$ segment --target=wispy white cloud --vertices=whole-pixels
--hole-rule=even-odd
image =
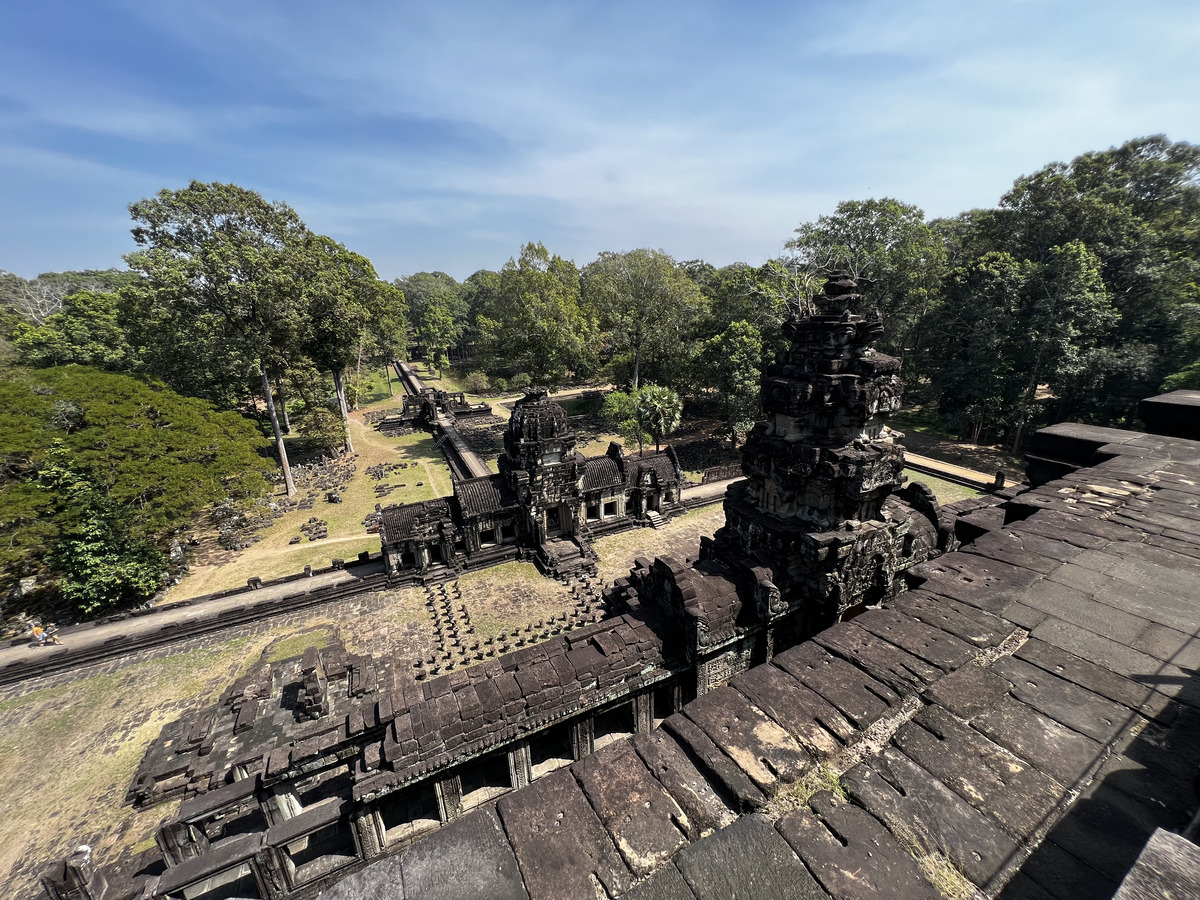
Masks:
[[[213,1],[186,6],[126,0],[99,6],[88,27],[102,33],[109,19],[120,34],[67,35],[66,47],[20,38],[40,32],[36,9],[7,29],[0,13],[0,82],[12,102],[0,106],[0,126],[28,156],[0,155],[0,172],[23,183],[18,201],[89,214],[79,203],[123,205],[141,194],[197,177],[239,182],[296,205],[312,226],[371,254],[381,272],[396,274],[436,266],[463,276],[479,266],[499,266],[524,240],[539,239],[584,263],[600,250],[652,244],[684,257],[758,262],[777,252],[798,222],[831,210],[838,200],[892,194],[940,216],[995,202],[1015,177],[1053,161],[1161,130],[1178,140],[1200,140],[1200,75],[1191,60],[1200,31],[1200,11],[1163,2],[984,2],[704,3],[350,3]],[[98,265],[102,260],[75,260],[50,232],[28,231],[17,251],[51,266]],[[116,40],[146,48],[145,55],[104,52]],[[123,234],[96,236],[95,248],[126,246]],[[91,172],[98,183],[84,193],[64,188]]]

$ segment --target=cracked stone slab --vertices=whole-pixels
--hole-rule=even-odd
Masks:
[[[1014,658],[1024,660],[1048,672],[1130,708],[1138,709],[1151,693],[1148,687],[1040,639],[1031,638],[1014,652]]]
[[[976,717],[972,722],[972,726],[1064,785],[1072,786],[1098,758],[1102,749],[1099,743],[1063,725],[1010,697],[1005,697],[994,707]]]
[[[775,830],[765,816],[755,814],[741,818],[736,823],[681,851],[676,858],[676,864],[698,900],[826,900],[826,895],[791,848]]]
[[[869,610],[855,618],[854,624],[884,639],[893,645],[946,672],[954,670],[964,664],[975,655],[975,648],[952,635],[893,609]]]
[[[1023,865],[1019,874],[1028,879],[1058,900],[1111,900],[1117,884],[1060,847],[1049,838],[1041,843]],[[1017,892],[1023,882],[1015,878],[999,895],[998,900],[1025,900],[1026,895]]]
[[[918,590],[902,594],[889,603],[889,608],[898,610],[915,619],[954,635],[978,647],[990,647],[999,645],[1016,630],[1014,626],[999,617],[959,602],[926,594]]]
[[[903,835],[927,849],[937,848],[976,885],[984,886],[1008,860],[1017,847],[1017,843],[987,816],[972,806],[895,748],[888,747],[876,756],[845,773],[841,782],[854,799],[884,822],[893,834]]]
[[[736,820],[736,815],[697,769],[679,743],[662,729],[657,729],[649,734],[637,734],[631,740],[631,744],[650,772],[662,785],[684,812],[688,838],[693,841]]]
[[[584,792],[631,871],[640,878],[646,876],[687,843],[685,836],[688,826],[685,813],[643,764],[629,741],[619,741],[588,756],[571,767]]]
[[[621,896],[620,900],[696,900],[696,896],[691,890],[683,876],[673,864],[668,864],[626,893]]]
[[[782,783],[792,783],[813,764],[813,759],[785,730],[754,706],[741,694],[729,686],[724,686],[700,696],[685,707],[683,713],[705,732],[713,742],[742,769],[767,796],[772,796]]]
[[[779,819],[775,827],[814,874],[825,890],[836,900],[939,900],[939,894],[923,879],[913,858],[873,816],[828,792],[821,792],[810,800],[811,809],[794,810]]]
[[[1062,848],[1114,881],[1120,881],[1133,864],[1139,852],[1159,824],[1158,817],[1150,808],[1120,791],[1103,784],[1093,784],[1074,804],[1052,831],[1053,840]],[[1185,823],[1174,823],[1182,828]]]
[[[838,752],[856,732],[855,728],[833,705],[782,669],[774,666],[762,665],[736,676],[731,682],[732,686],[796,738],[816,758],[826,758]]]
[[[405,900],[528,900],[515,857],[494,809],[477,811],[421,840],[404,851],[400,857],[403,870]]]
[[[1065,725],[1098,741],[1108,741],[1129,724],[1134,713],[1126,707],[1098,695],[1022,660],[1004,656],[991,666],[992,671],[1008,680],[1014,697]]]
[[[925,695],[928,700],[940,704],[953,713],[967,720],[992,707],[1009,692],[1010,683],[987,669],[979,666],[966,666],[936,682],[930,686]]]
[[[1052,809],[1064,791],[1060,784],[938,707],[927,707],[897,731],[892,742],[906,755],[976,808],[985,813],[1017,839],[1023,839],[1033,832]]]
[[[775,656],[770,664],[783,670],[810,688],[834,706],[858,729],[866,728],[900,702],[900,696],[889,687],[844,660],[834,656],[822,647],[812,642],[807,642]]]
[[[662,727],[672,735],[697,761],[704,775],[744,812],[761,808],[768,799],[743,770],[728,757],[699,726],[681,713],[676,713],[664,720]]]
[[[526,887],[532,900],[559,900],[565,898],[594,896],[596,881],[613,896],[631,887],[632,875],[570,772],[564,769],[551,774],[523,789],[499,799],[497,809],[514,851]]]

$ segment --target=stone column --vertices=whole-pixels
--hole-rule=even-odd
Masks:
[[[208,850],[210,842],[204,830],[190,825],[173,817],[165,820],[160,824],[155,836],[156,843],[163,854],[164,860],[168,867],[176,865],[188,859],[201,855]]]
[[[383,855],[382,826],[378,810],[375,806],[357,807],[351,814],[350,821],[355,842],[360,858],[367,860]]]
[[[41,877],[41,883],[46,894],[52,900],[103,900],[108,888],[107,880],[101,869],[93,864],[91,847],[83,844],[72,855],[51,865]]]
[[[443,823],[455,820],[462,814],[461,797],[461,783],[458,775],[454,774],[445,778],[437,780],[435,786]]]
[[[572,747],[576,761],[591,754],[594,750],[593,735],[593,723],[592,718],[588,717],[573,725],[571,731]]]
[[[514,790],[527,786],[532,781],[532,772],[530,748],[528,742],[521,742],[509,754],[509,760],[510,782]]]
[[[636,695],[633,700],[634,706],[635,729],[637,733],[649,733],[653,728],[653,688]]]
[[[260,805],[269,826],[288,820],[298,814],[301,810],[301,806],[293,789],[288,785],[284,784],[272,788],[261,798]]]

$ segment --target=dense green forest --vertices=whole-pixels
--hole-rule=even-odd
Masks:
[[[46,273],[30,281],[0,270],[0,388],[5,394],[0,420],[0,592],[34,577],[84,612],[146,599],[160,589],[179,534],[205,504],[258,497],[271,477],[293,492],[284,434],[295,430],[321,447],[351,449],[344,419],[356,402],[364,371],[412,352],[439,369],[454,365],[475,392],[602,378],[623,388],[616,406],[654,408],[664,387],[715,413],[735,442],[756,420],[760,371],[778,347],[780,322],[805,311],[828,270],[848,269],[885,320],[883,350],[902,358],[909,399],[962,439],[1018,447],[1027,430],[1064,418],[1128,427],[1141,397],[1175,387],[1200,387],[1200,147],[1155,136],[1051,165],[1017,180],[995,207],[931,221],[915,206],[890,198],[849,201],[796,229],[778,257],[760,266],[681,261],[651,249],[603,253],[582,267],[531,241],[499,270],[477,272],[461,283],[442,272],[420,272],[387,284],[364,257],[309,229],[290,207],[233,185],[196,183],[130,204],[135,248],[122,270]],[[638,441],[661,438],[659,429],[635,428]]]

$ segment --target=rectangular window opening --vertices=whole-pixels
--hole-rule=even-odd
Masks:
[[[380,813],[384,829],[385,844],[389,846],[405,841],[419,834],[437,827],[441,824],[440,809],[435,786],[431,783],[410,787],[384,798],[380,805]]]
[[[551,728],[532,737],[529,744],[532,777],[536,779],[570,764],[574,759],[574,754],[570,726],[560,726],[556,728]]]
[[[632,702],[630,702],[598,714],[593,718],[593,744],[594,750],[598,750],[616,741],[632,736],[636,729],[634,709]]]
[[[462,767],[459,772],[461,789],[462,808],[466,810],[482,804],[511,790],[512,784],[508,753],[499,753],[477,760]]]
[[[255,897],[259,896],[259,889],[249,862],[213,874],[202,881],[184,887],[179,894],[186,900],[234,900],[234,898]]]
[[[675,698],[676,690],[674,685],[670,684],[657,687],[653,693],[653,708],[652,713],[653,725],[657,727],[666,718],[675,712]]]
[[[335,821],[313,832],[286,845],[285,852],[295,868],[294,883],[300,885],[321,877],[355,860],[357,855],[349,825],[341,821]]]

